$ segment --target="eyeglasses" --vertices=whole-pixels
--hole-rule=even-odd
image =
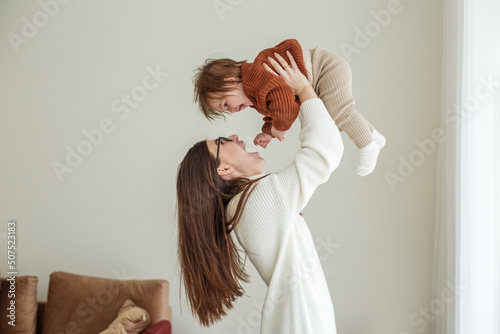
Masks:
[[[217,150],[216,163],[216,167],[218,167],[220,163],[219,158],[219,154],[220,146],[222,143],[222,141],[232,142],[234,140],[224,137],[218,137],[217,142]]]

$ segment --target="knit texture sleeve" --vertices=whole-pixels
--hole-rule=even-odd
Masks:
[[[318,98],[306,100],[300,107],[299,118],[301,122],[301,130],[299,136],[301,147],[296,154],[293,162],[284,170],[276,174],[274,178],[276,187],[278,187],[282,195],[282,199],[287,203],[288,207],[293,208],[298,213],[304,208],[317,187],[327,181],[332,173],[339,165],[343,152],[344,146],[338,129],[333,120],[328,113],[322,101]]]
[[[266,116],[263,118],[264,124],[262,127],[262,132],[267,134],[271,136],[272,138],[271,127],[272,129],[273,120],[271,117],[267,116]]]
[[[268,109],[273,118],[272,124],[274,128],[280,131],[285,131],[289,130],[298,115],[300,109],[300,105],[296,103],[296,98],[291,89],[285,82],[283,85],[274,89],[269,92],[267,97],[268,103]]]

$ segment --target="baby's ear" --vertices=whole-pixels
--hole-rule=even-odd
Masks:
[[[226,81],[231,84],[235,84],[235,85],[241,82],[241,79],[236,77],[228,77],[223,80]]]

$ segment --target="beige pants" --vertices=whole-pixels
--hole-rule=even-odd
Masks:
[[[340,56],[331,52],[327,51],[320,47],[317,47],[309,51],[303,50],[304,62],[308,73],[308,79],[311,83],[317,95],[324,103],[326,108],[340,130],[345,132],[355,144],[358,148],[362,148],[373,142],[372,133],[374,128],[354,107],[355,102],[352,96],[352,75],[350,67],[346,60]]]

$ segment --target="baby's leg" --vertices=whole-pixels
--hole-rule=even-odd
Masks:
[[[346,60],[335,54],[327,51],[319,47],[311,50],[311,58],[313,78],[313,87],[318,95],[323,101],[327,109],[341,131],[344,131],[360,150],[360,155],[358,163],[358,175],[364,176],[372,172],[375,167],[379,152],[385,143],[385,138],[377,132],[374,128],[354,107],[355,102],[352,96],[352,75],[350,67]]]
[[[372,135],[373,140],[377,145],[379,149],[381,149],[385,146],[386,140],[384,136],[377,131],[374,127],[369,121],[365,119],[365,120],[372,131],[371,133]]]

